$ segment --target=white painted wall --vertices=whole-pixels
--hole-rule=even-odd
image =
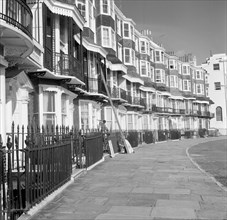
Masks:
[[[226,76],[227,72],[227,58],[226,54],[216,54],[214,55],[208,59],[206,64],[202,64],[203,68],[206,69],[209,75],[208,76],[209,88],[208,92],[210,97],[213,102],[214,100],[214,104],[210,106],[210,112],[215,113],[215,117],[210,121],[210,127],[216,128],[219,129],[220,133],[223,134],[227,134],[227,104],[226,99],[227,101],[226,92],[227,88],[226,81],[224,78],[224,73]],[[223,121],[217,121],[216,118],[216,107],[219,106],[222,108]],[[215,90],[215,87],[214,82],[221,82],[221,90]],[[213,68],[213,64],[219,64],[220,69],[218,70],[214,70]],[[223,60],[226,62],[221,62],[219,61]]]

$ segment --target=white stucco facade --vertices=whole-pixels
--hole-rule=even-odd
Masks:
[[[210,110],[215,113],[215,117],[210,121],[210,127],[217,128],[221,134],[226,135],[227,133],[227,86],[226,82],[227,68],[227,55],[225,54],[216,54],[208,58],[206,63],[202,65],[204,69],[208,72],[208,76],[209,88],[208,92],[211,99],[212,101],[213,99],[214,104],[210,106]]]

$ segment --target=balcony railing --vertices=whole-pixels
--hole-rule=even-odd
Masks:
[[[85,86],[88,92],[93,93],[97,93],[102,94],[106,96],[107,96],[107,94],[104,84],[101,79],[97,78],[94,78],[85,76],[85,82],[86,86]],[[107,85],[107,89],[108,87],[109,91],[111,91],[109,85]]]
[[[66,54],[54,53],[55,63],[53,70],[56,74],[69,76],[73,76],[77,78],[82,81],[84,81],[84,77],[82,74],[82,66],[81,61],[78,60],[74,57],[70,55]]]
[[[127,92],[126,96],[126,100],[127,100],[129,104],[132,104],[132,97],[130,92]]]
[[[146,98],[140,98],[140,104],[142,107],[143,105],[145,109],[143,110],[149,110],[149,107],[147,101],[146,103]]]
[[[180,114],[180,109],[173,109],[173,113],[176,114]]]
[[[173,108],[169,107],[165,107],[164,110],[166,113],[172,113],[173,112]]]
[[[185,109],[180,109],[180,114],[185,114]]]
[[[140,97],[133,97],[132,100],[132,104],[136,105],[140,105]]]
[[[120,98],[120,88],[116,86],[112,87],[110,91],[112,99],[113,98]]]
[[[0,3],[0,20],[4,20],[7,23],[14,26],[22,31],[32,39],[32,13],[30,9],[26,3],[22,0],[1,0]]]
[[[126,100],[127,98],[126,99],[127,95],[126,96],[127,93],[125,89],[124,91],[121,87],[120,90],[120,98]]]
[[[197,116],[198,114],[198,110],[192,110],[192,114]]]

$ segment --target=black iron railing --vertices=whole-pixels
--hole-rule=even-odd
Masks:
[[[14,26],[22,31],[32,39],[32,13],[25,1],[19,0],[1,0],[0,3],[0,20],[3,20],[9,24]]]
[[[101,94],[107,96],[107,94],[105,86],[102,80],[101,81],[101,77],[97,76],[96,78],[92,77],[90,77],[84,76],[85,80],[84,83],[85,81],[85,88],[88,92],[93,93]],[[106,85],[108,90],[109,90],[110,93],[111,91],[111,89],[109,85],[108,84]]]
[[[120,98],[126,100],[127,94],[126,96],[127,93],[125,89],[124,91],[121,87],[120,90]]]
[[[79,80],[84,81],[84,77],[82,73],[82,62],[78,60],[74,57],[70,55],[66,54],[56,53],[54,53],[54,57],[55,63],[53,67],[53,71],[58,74],[61,75],[69,76],[73,76],[79,79]]]
[[[7,134],[8,137],[6,147],[3,147],[0,136],[0,215],[1,219],[6,219],[15,220],[24,212],[33,206],[38,203],[55,190],[61,186],[71,178],[72,169],[72,165],[77,168],[84,168],[93,164],[102,157],[102,132],[96,131],[92,137],[93,131],[86,131],[82,130],[78,131],[72,128],[53,126],[48,128],[30,127],[26,128],[17,126],[15,128],[13,123],[12,128],[12,132]]]

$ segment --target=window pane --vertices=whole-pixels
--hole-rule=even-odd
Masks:
[[[55,93],[53,92],[43,92],[43,112],[55,112]]]
[[[216,120],[218,121],[222,121],[223,120],[222,117],[222,109],[219,105],[216,109]]]
[[[220,82],[216,82],[214,83],[215,85],[215,90],[221,90],[221,86]]]
[[[124,26],[124,37],[129,37],[129,24],[125,23]]]
[[[220,69],[219,64],[213,64],[213,69],[215,70],[219,70]]]

